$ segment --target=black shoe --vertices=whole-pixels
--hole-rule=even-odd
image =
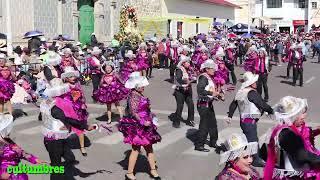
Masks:
[[[257,167],[265,167],[265,161],[263,161],[263,160],[259,158],[260,159],[254,159],[252,165],[252,166]]]
[[[210,152],[210,150],[203,147],[195,147],[196,152],[197,151],[206,152]]]
[[[150,178],[156,180],[161,180],[161,177],[159,176],[156,177],[152,175],[150,175]]]
[[[127,173],[125,176],[125,180],[135,180],[137,179],[132,179],[127,176]],[[133,173],[128,173],[131,174]]]
[[[265,103],[266,102],[270,101],[268,99],[264,99]]]
[[[187,120],[186,125],[193,127],[195,127],[195,125],[194,121],[188,121]]]
[[[173,127],[176,128],[180,128],[180,123],[173,123]]]
[[[87,153],[82,151],[82,149],[86,149],[83,147],[81,148],[80,149],[80,150],[83,156],[87,156]]]
[[[42,121],[42,114],[40,112],[38,116],[38,121]]]
[[[170,121],[173,121],[175,116],[175,113],[173,113],[169,115],[168,118]]]

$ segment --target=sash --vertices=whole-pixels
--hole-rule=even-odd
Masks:
[[[55,100],[55,105],[62,110],[63,110],[64,113],[66,117],[78,120],[80,119],[79,117],[73,108],[73,103],[71,101],[58,97],[56,97]]]

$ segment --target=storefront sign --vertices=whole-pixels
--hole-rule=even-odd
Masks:
[[[286,25],[286,26],[291,24],[292,22],[288,20],[272,20],[272,24],[277,25],[282,25],[280,26]]]
[[[299,26],[304,25],[308,25],[308,20],[293,20],[293,26]]]

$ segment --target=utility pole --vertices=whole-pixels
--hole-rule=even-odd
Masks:
[[[248,0],[248,34],[250,34],[250,33],[251,28],[250,30],[251,26],[250,28],[251,24],[251,5],[250,0]]]
[[[57,21],[58,19],[57,26],[57,31],[60,36],[60,34],[62,35],[63,28],[62,25],[62,0],[58,0],[57,11],[57,17],[58,15]]]
[[[7,52],[8,56],[12,55],[13,50],[12,45],[12,36],[11,23],[11,19],[10,4],[10,0],[6,0],[6,28],[7,34],[6,32],[7,40]]]

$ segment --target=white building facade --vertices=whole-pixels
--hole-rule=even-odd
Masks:
[[[0,33],[10,34],[13,44],[25,44],[26,40],[22,39],[25,32],[33,30],[39,30],[43,32],[48,40],[60,34],[66,34],[77,41],[86,42],[91,33],[95,33],[99,41],[104,42],[110,42],[113,37],[119,30],[120,13],[122,6],[126,4],[134,6],[137,10],[140,31],[147,36],[152,36],[155,32],[161,37],[165,36],[169,33],[176,37],[180,36],[186,38],[193,34],[202,33],[207,33],[214,18],[223,23],[227,19],[234,23],[235,15],[234,11],[236,6],[233,4],[223,0],[0,0]],[[5,8],[9,6],[9,11]]]
[[[285,31],[290,32],[295,32],[298,30],[302,31],[306,31],[310,30],[312,25],[314,24],[318,27],[318,12],[319,0],[256,0],[255,9],[255,13],[256,17],[266,17],[272,20],[268,27],[272,30],[283,32]]]

